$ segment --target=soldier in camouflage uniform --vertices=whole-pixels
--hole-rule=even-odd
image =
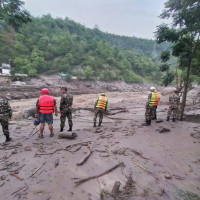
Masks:
[[[69,130],[67,131],[72,131],[73,122],[72,121],[72,112],[73,96],[71,94],[67,93],[67,89],[66,87],[62,87],[61,90],[62,96],[61,94],[60,107],[60,114],[61,112],[60,121],[61,121],[60,128],[60,132],[64,132],[63,131],[65,124],[66,117],[68,118]]]
[[[12,110],[7,99],[0,98],[0,121],[3,131],[4,134],[6,138],[6,142],[8,142],[12,140],[12,138],[10,138],[9,134],[9,130],[8,126],[9,124],[9,120],[12,116]]]
[[[152,86],[150,89],[151,93],[148,95],[148,99],[146,103],[145,117],[145,121],[147,121],[141,125],[145,126],[149,126],[151,125],[151,121],[153,109],[153,106],[155,97],[154,90],[155,92],[155,87]]]
[[[99,116],[99,122],[98,126],[102,126],[101,125],[103,119],[103,115],[104,113],[107,109],[108,101],[107,97],[105,97],[105,93],[101,93],[101,97],[100,95],[98,99],[95,103],[94,107],[95,113],[93,121],[94,123],[94,127],[96,127],[96,122],[98,114]]]
[[[170,95],[169,100],[169,108],[167,116],[167,121],[169,121],[172,111],[173,113],[172,118],[173,116],[173,122],[175,122],[177,117],[179,104],[180,102],[180,97],[178,95],[178,90],[175,90],[173,94]]]
[[[151,119],[154,120],[158,119],[157,118],[157,108],[160,98],[159,93],[158,95],[157,90],[154,91],[155,96],[154,105],[153,106]]]

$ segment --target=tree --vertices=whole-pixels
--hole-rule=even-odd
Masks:
[[[186,100],[188,88],[190,83],[190,75],[191,69],[193,66],[194,61],[195,63],[196,54],[200,47],[199,36],[200,38],[200,4],[199,0],[168,0],[165,4],[165,9],[160,16],[163,19],[171,17],[173,21],[173,26],[169,27],[165,24],[158,26],[156,33],[157,43],[167,42],[171,42],[172,55],[178,57],[180,61],[179,66],[182,70],[186,71],[186,75],[184,81],[184,88],[182,104],[181,109],[181,114],[180,118],[183,119],[184,109],[186,104]]]
[[[31,21],[31,17],[28,11],[24,9],[23,8],[24,2],[23,2],[19,0],[1,0],[0,3],[0,25],[4,27],[6,23],[7,24],[11,26],[16,30],[18,30],[18,29],[22,24],[27,23]]]

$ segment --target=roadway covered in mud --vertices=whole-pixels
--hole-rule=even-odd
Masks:
[[[195,200],[199,199],[200,193],[200,138],[197,136],[200,131],[200,123],[180,121],[174,122],[166,122],[167,102],[168,96],[161,96],[161,101],[158,110],[158,120],[152,122],[152,127],[144,127],[140,125],[144,122],[144,107],[148,93],[149,92],[111,92],[106,94],[109,100],[108,108],[108,112],[104,119],[101,127],[92,128],[93,122],[93,105],[99,94],[86,94],[74,96],[73,131],[78,136],[74,139],[58,139],[59,131],[59,116],[54,118],[54,129],[55,135],[52,139],[49,135],[47,127],[45,127],[44,138],[38,139],[38,127],[31,133],[34,126],[31,118],[18,121],[14,120],[10,121],[10,130],[13,141],[7,144],[3,143],[5,137],[1,134],[0,138],[1,144],[0,149],[1,153],[0,160],[0,183],[1,199],[26,199],[31,200],[46,199],[56,200],[60,199],[75,200],[124,199],[122,200],[169,199],[188,199]],[[17,100],[12,100],[11,105],[14,111],[13,119],[19,114],[20,110],[26,107],[35,105],[36,100],[37,99]],[[65,132],[69,128],[66,122]],[[56,101],[59,103],[59,96]],[[79,164],[82,160],[84,164]]]

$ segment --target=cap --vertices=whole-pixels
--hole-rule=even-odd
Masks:
[[[49,93],[49,89],[45,88],[44,87],[41,91],[41,95],[42,93],[44,95]]]
[[[105,93],[101,93],[101,96],[105,96]]]

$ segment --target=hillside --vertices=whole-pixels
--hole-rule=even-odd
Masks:
[[[53,18],[49,15],[38,18],[33,18],[32,22],[22,27],[18,33],[11,31],[9,33],[2,30],[0,32],[0,51],[2,52],[0,56],[0,63],[11,61],[12,67],[13,68],[12,73],[25,73],[31,76],[39,74],[49,74],[66,73],[72,75],[78,76],[79,79],[113,81],[111,80],[123,80],[127,82],[134,82],[153,81],[158,83],[161,79],[162,74],[159,72],[158,61],[158,56],[161,50],[165,48],[167,44],[158,46],[155,41],[151,40],[140,39],[133,37],[117,36],[112,34],[104,33],[97,29],[89,29],[69,19]]]

